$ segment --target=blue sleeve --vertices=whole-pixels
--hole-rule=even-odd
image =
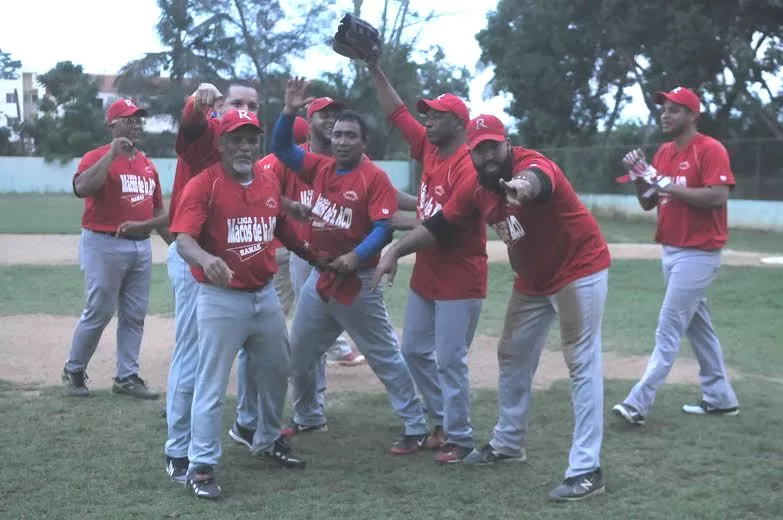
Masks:
[[[293,141],[293,127],[295,119],[295,115],[287,115],[281,112],[273,131],[271,147],[274,154],[284,165],[298,174],[301,170],[305,155],[305,151],[296,146]]]
[[[388,219],[378,220],[373,222],[373,229],[354,250],[354,251],[363,262],[367,260],[382,250],[385,245],[389,242],[392,234],[390,227],[390,223]]]

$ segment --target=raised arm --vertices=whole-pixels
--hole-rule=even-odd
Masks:
[[[118,137],[112,141],[107,153],[94,163],[85,168],[93,158],[87,156],[83,159],[78,172],[73,179],[73,190],[75,195],[80,198],[85,198],[96,194],[102,187],[107,177],[109,168],[115,158],[121,155],[132,156],[133,152],[133,143],[128,139],[124,137]]]
[[[306,91],[308,84],[303,78],[296,77],[287,82],[284,98],[285,103],[274,129],[272,139],[272,153],[287,167],[296,173],[302,173],[306,155],[305,151],[295,145],[293,137],[293,127],[297,111],[312,101],[313,97],[306,97]]]
[[[212,109],[216,101],[223,97],[220,91],[214,85],[206,83],[201,83],[198,88],[187,100],[183,112],[180,128],[180,132],[186,144],[198,140],[203,134],[207,127],[207,121],[206,112]],[[177,152],[182,153],[182,149]]]

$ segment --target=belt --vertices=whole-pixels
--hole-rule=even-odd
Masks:
[[[116,232],[101,231],[90,229],[94,233],[106,235],[116,238],[134,241],[141,241],[149,239],[151,235],[141,236],[130,236],[126,235],[118,236]]]
[[[259,287],[248,288],[228,287],[229,290],[237,291],[239,292],[254,293],[259,291],[265,288],[267,284],[264,285]]]

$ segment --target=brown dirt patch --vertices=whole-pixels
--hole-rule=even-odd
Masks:
[[[78,265],[78,251],[79,235],[28,235],[0,234],[0,265]],[[656,244],[610,244],[610,249],[613,259],[659,259],[661,254],[661,247]],[[773,255],[762,253],[724,250],[723,263],[727,265],[745,265],[764,266],[760,259]],[[507,262],[506,246],[499,241],[488,241],[487,250],[490,262]],[[167,245],[158,236],[152,236],[153,262],[158,264],[165,263],[167,254]],[[415,257],[411,255],[400,261],[404,263],[412,263]]]
[[[0,364],[0,379],[26,385],[46,385],[59,384],[62,367],[65,361],[77,318],[46,315],[21,315],[0,318],[4,347],[4,363]],[[174,324],[171,318],[149,316],[146,321],[140,361],[140,374],[154,387],[164,391],[174,342]],[[496,337],[478,336],[474,342],[469,355],[472,384],[474,388],[496,389],[497,385]],[[88,385],[93,388],[109,388],[114,374],[116,319],[108,325],[88,370],[90,378]],[[329,391],[382,391],[383,387],[367,365],[353,368],[328,367]],[[604,374],[607,379],[637,380],[643,373],[648,358],[640,356],[622,357],[608,351],[604,356]],[[547,388],[555,381],[569,378],[561,353],[554,348],[544,350],[534,382],[535,388]],[[682,357],[677,362],[668,380],[673,382],[698,383],[698,365],[691,359]],[[228,393],[236,393],[235,375],[233,371]]]

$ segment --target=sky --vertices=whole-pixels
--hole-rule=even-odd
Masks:
[[[50,69],[59,61],[69,60],[84,67],[85,71],[92,74],[114,74],[127,62],[163,48],[154,30],[160,13],[155,0],[136,0],[132,3],[116,0],[79,0],[72,2],[57,0],[37,0],[35,10],[47,14],[35,19],[35,32],[31,31],[28,24],[12,22],[29,18],[30,5],[23,2],[10,2],[2,8],[4,21],[0,39],[0,48],[22,62],[22,70],[41,73]],[[481,52],[474,35],[486,26],[486,14],[497,6],[497,0],[416,0],[413,4],[419,12],[434,11],[438,16],[420,35],[419,42],[423,48],[438,44],[443,47],[448,62],[475,72]],[[507,105],[506,99],[498,96],[484,100],[484,88],[492,75],[492,68],[475,75],[471,83],[469,105],[471,114],[490,113],[497,115],[509,126],[514,120],[502,111]],[[346,60],[324,45],[310,50],[304,60],[294,60],[294,73],[308,77],[317,77],[323,72],[339,68]],[[363,15],[369,21],[378,20],[383,0],[364,0]],[[647,111],[643,103],[635,102],[623,113],[623,117],[646,117]],[[333,10],[341,14],[352,9],[352,0],[336,0]],[[34,40],[32,35],[46,35],[44,42]],[[93,13],[93,18],[84,17],[87,12]],[[279,0],[285,8],[288,0]],[[442,38],[446,34],[457,36],[450,38]],[[122,11],[124,16],[111,16]]]

